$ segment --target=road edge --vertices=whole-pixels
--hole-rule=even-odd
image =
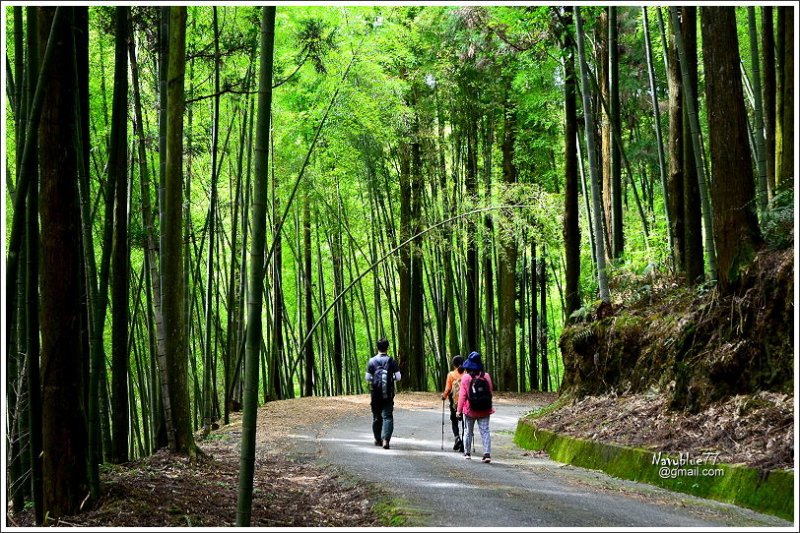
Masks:
[[[522,448],[538,451],[546,451],[551,458],[557,461],[585,468],[600,470],[617,478],[646,483],[674,491],[733,504],[794,522],[794,473],[790,470],[779,470],[763,471],[745,466],[720,463],[706,467],[721,470],[715,475],[681,475],[660,477],[661,464],[657,462],[653,451],[644,449],[582,439],[536,428],[534,421],[523,418],[518,421],[513,443]],[[676,465],[690,469],[692,465],[680,465],[680,457],[663,453],[661,459],[677,461]]]

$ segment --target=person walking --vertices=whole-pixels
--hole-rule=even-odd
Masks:
[[[491,463],[491,437],[489,423],[490,417],[495,411],[492,407],[493,384],[489,373],[484,371],[480,354],[472,351],[463,365],[465,373],[461,380],[456,417],[465,417],[466,425],[464,443],[465,448],[464,455],[465,459],[471,459],[471,452],[475,423],[477,422],[481,435],[484,453],[482,459],[484,463]]]
[[[401,380],[401,374],[397,361],[387,354],[390,342],[382,336],[376,343],[377,354],[368,361],[365,379],[368,381],[371,393],[371,408],[373,416],[372,428],[374,437],[374,444],[389,450],[391,437],[393,432],[393,415],[394,383]]]
[[[456,355],[451,362],[451,371],[447,374],[445,388],[442,394],[442,400],[449,399],[450,418],[452,429],[455,439],[453,450],[463,452],[464,448],[463,441],[459,429],[460,424],[456,413],[460,391],[460,381],[465,371],[462,365],[464,360],[462,356]]]

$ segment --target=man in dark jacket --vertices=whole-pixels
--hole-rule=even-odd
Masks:
[[[376,342],[377,354],[369,360],[365,377],[370,386],[371,396],[371,408],[373,416],[372,428],[374,437],[374,444],[378,446],[382,445],[384,449],[389,449],[393,428],[393,414],[394,382],[400,381],[401,377],[399,366],[395,359],[386,354],[390,342],[382,337]]]

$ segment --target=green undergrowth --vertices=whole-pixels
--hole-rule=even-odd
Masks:
[[[397,498],[382,497],[378,502],[373,505],[372,510],[384,526],[391,527],[400,527],[409,526],[415,514],[405,501]]]
[[[734,465],[721,463],[713,464],[709,457],[707,464],[694,467],[690,465],[664,465],[657,462],[658,453],[649,450],[580,439],[537,429],[531,418],[519,420],[514,440],[516,444],[522,448],[546,452],[556,461],[590,469],[600,470],[614,477],[651,484],[675,491],[733,504],[780,517],[792,521],[794,516],[794,476],[791,470],[777,470],[765,471],[740,465]],[[663,453],[660,458],[678,460],[676,455]],[[674,468],[684,469],[673,473]]]

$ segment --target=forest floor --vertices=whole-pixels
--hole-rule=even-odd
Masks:
[[[718,453],[718,461],[731,464],[741,464],[766,470],[778,468],[794,468],[794,400],[791,394],[764,392],[748,395],[736,395],[711,405],[695,414],[667,409],[668,401],[665,395],[654,392],[641,394],[589,396],[548,413],[535,420],[538,428],[585,439],[638,447],[678,454],[684,451],[693,455],[705,452]]]
[[[298,437],[320,435],[344,419],[369,414],[369,396],[358,396],[301,398],[268,403],[258,410],[257,450],[251,525],[265,527],[379,527],[389,525],[391,517],[378,505],[384,496],[372,486],[326,466],[298,448]],[[537,425],[556,431],[609,442],[649,447],[670,451],[724,449],[724,462],[742,462],[767,468],[791,465],[793,450],[792,397],[775,394],[763,394],[747,399],[734,399],[697,415],[666,414],[662,399],[642,396],[628,398],[590,397],[537,419]],[[103,499],[92,509],[49,525],[101,527],[225,527],[235,526],[241,425],[239,413],[229,423],[197,442],[206,457],[192,464],[185,458],[161,450],[152,456],[125,464],[102,467]],[[410,410],[430,409],[435,393],[399,393],[395,407]],[[20,514],[7,513],[7,526],[34,526],[30,509]],[[530,395],[497,393],[498,402],[530,403]],[[537,400],[539,406],[558,400],[553,392]]]
[[[307,459],[292,456],[292,437],[302,433],[318,432],[331,427],[344,417],[369,414],[369,395],[354,396],[301,398],[272,402],[260,407],[257,422],[257,448],[251,526],[267,527],[381,527],[389,520],[374,507],[381,497],[374,489]],[[101,470],[103,496],[95,508],[48,525],[91,527],[235,527],[241,430],[241,412],[231,416],[230,424],[222,426],[204,439],[198,434],[195,439],[206,458],[191,464],[187,458],[160,450],[152,456],[121,465],[104,465]],[[430,408],[431,393],[398,393],[395,402],[397,409]],[[7,513],[8,526],[29,527],[34,525],[32,510],[17,514]],[[498,393],[504,399],[511,400],[522,395]]]

